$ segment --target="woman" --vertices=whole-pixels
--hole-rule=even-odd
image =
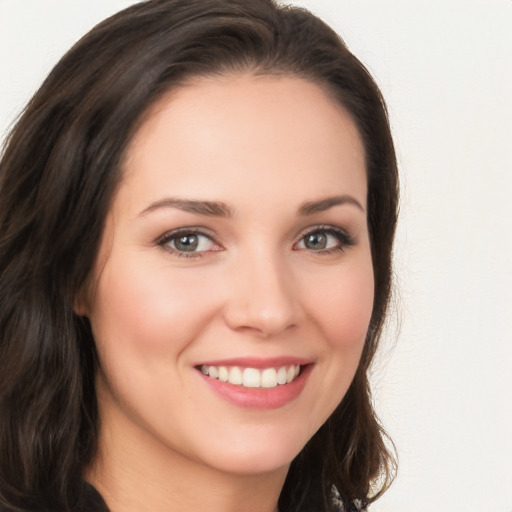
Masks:
[[[362,509],[383,493],[392,478],[393,462],[371,404],[367,372],[374,355],[387,308],[391,282],[391,251],[397,212],[397,177],[395,157],[384,103],[372,78],[328,26],[306,11],[263,0],[154,0],[133,5],[97,26],[60,61],[30,103],[9,138],[1,163],[0,186],[0,378],[0,501],[6,510],[107,510],[316,511]]]

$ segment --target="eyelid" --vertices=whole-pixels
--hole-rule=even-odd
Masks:
[[[222,247],[217,241],[215,236],[209,229],[201,227],[182,227],[168,231],[156,239],[154,243],[170,253],[180,256],[191,257],[200,257],[209,251],[190,251],[192,252],[179,251],[169,246],[166,246],[170,241],[182,235],[197,235],[207,237],[217,246]]]
[[[318,253],[327,252],[334,250],[352,246],[356,244],[356,239],[346,230],[342,228],[336,226],[330,225],[317,225],[315,226],[311,226],[305,229],[299,234],[295,243],[294,242],[294,247],[304,239],[307,235],[315,233],[320,232],[333,235],[337,237],[340,241],[341,246],[336,248],[323,250],[324,251],[317,251]]]
[[[187,226],[168,231],[156,239],[154,243],[169,252],[179,256],[190,257],[201,257],[209,252],[216,252],[223,249],[221,244],[217,241],[215,235],[208,229],[203,227]],[[322,254],[343,250],[344,248],[352,246],[356,244],[356,239],[346,230],[337,226],[329,225],[316,225],[307,227],[301,231],[293,245],[294,249],[307,235],[319,232],[332,235],[338,238],[340,245],[336,247],[312,252],[316,252]],[[210,251],[193,251],[189,252],[176,250],[169,246],[165,247],[171,240],[186,234],[204,236],[210,239],[212,243],[221,248]],[[299,250],[308,250],[302,248]]]
[[[164,243],[170,239],[178,236],[181,234],[194,234],[206,236],[214,240],[214,235],[211,231],[207,229],[202,227],[192,226],[186,226],[167,231],[155,239],[155,243],[158,244]]]

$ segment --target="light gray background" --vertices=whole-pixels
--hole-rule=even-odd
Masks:
[[[403,191],[401,221],[396,252],[397,308],[402,323],[397,342],[397,322],[392,321],[374,375],[376,405],[401,455],[399,477],[389,492],[372,508],[372,512],[512,512],[512,30],[512,0],[297,0],[333,25],[376,78],[387,98],[398,150]],[[0,138],[55,62],[76,39],[104,17],[134,2],[129,0],[0,0]]]

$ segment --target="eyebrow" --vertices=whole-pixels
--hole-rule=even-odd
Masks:
[[[140,217],[159,208],[176,208],[188,212],[206,216],[225,217],[233,217],[233,212],[225,203],[208,201],[188,200],[176,198],[164,198],[164,199],[154,202],[140,213]]]
[[[350,195],[339,195],[337,196],[330,197],[317,201],[304,203],[299,209],[298,214],[302,216],[312,215],[316,213],[325,211],[335,206],[348,204],[356,207],[365,213],[365,209],[359,201]]]
[[[205,216],[220,217],[230,218],[234,215],[233,211],[229,206],[222,202],[195,200],[191,200],[175,198],[165,198],[151,204],[138,215],[143,216],[155,210],[162,208],[176,208],[187,212]],[[298,216],[306,216],[325,211],[336,206],[348,204],[355,206],[359,209],[364,212],[365,210],[361,203],[352,196],[348,195],[340,195],[322,199],[317,201],[307,202],[302,205],[298,210]]]

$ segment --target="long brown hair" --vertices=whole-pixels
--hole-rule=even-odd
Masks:
[[[302,8],[279,6],[271,0],[151,0],[133,5],[96,26],[62,58],[37,92],[9,136],[0,163],[0,503],[26,509],[77,510],[83,500],[82,473],[95,455],[99,422],[94,384],[97,358],[89,323],[73,313],[73,300],[86,281],[94,263],[107,212],[122,174],[122,161],[126,148],[146,113],[163,94],[194,77],[248,71],[258,74],[285,74],[309,80],[321,86],[352,115],[364,142],[368,179],[368,219],[375,280],[374,307],[365,347],[355,378],[340,405],[292,463],[279,502],[281,512],[291,512],[309,504],[317,510],[326,510],[334,488],[346,503],[357,498],[369,503],[386,488],[393,476],[394,460],[385,443],[385,435],[373,410],[367,374],[377,347],[389,301],[391,286],[391,253],[396,221],[398,196],[396,160],[384,101],[372,77],[341,40],[326,24]]]

